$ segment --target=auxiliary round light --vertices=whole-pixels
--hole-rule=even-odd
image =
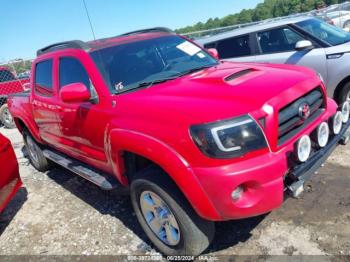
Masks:
[[[320,124],[317,129],[317,141],[318,145],[322,148],[326,146],[328,142],[329,138],[329,136],[330,132],[328,124],[325,122],[324,122]]]
[[[332,117],[331,121],[331,125],[332,131],[334,135],[338,135],[340,133],[342,126],[343,117],[342,112],[338,111],[337,111],[335,115]]]
[[[300,162],[306,162],[308,159],[311,153],[311,140],[309,136],[308,135],[304,135],[298,140],[296,148],[296,153],[297,157]]]
[[[349,119],[350,111],[350,105],[348,101],[347,101],[343,103],[341,110],[343,119],[343,123],[347,123]]]

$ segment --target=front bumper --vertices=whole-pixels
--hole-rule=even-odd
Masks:
[[[208,168],[193,168],[193,170],[211,202],[216,208],[222,220],[238,219],[255,216],[266,213],[281,206],[284,200],[285,192],[289,188],[296,183],[301,184],[310,178],[334,150],[339,142],[348,132],[350,121],[344,125],[340,134],[331,137],[326,147],[316,151],[311,156],[305,163],[300,164],[292,163],[291,160],[295,142],[304,134],[310,135],[322,121],[328,121],[329,117],[335,113],[333,112],[326,114],[304,130],[278,152],[272,152],[237,163],[224,166]],[[231,196],[233,190],[239,186],[243,186],[244,190],[241,197],[237,200],[233,200]]]
[[[0,165],[1,169],[0,176],[0,214],[4,210],[7,205],[14,196],[21,186],[22,184],[21,178],[20,178],[18,165],[16,157],[10,141],[4,137],[0,135]]]
[[[295,191],[298,190],[299,186],[303,186],[304,182],[310,179],[320,166],[324,163],[334,150],[339,143],[343,140],[344,141],[349,139],[350,129],[349,131],[350,121],[343,126],[341,132],[337,135],[332,138],[325,147],[319,150],[309,158],[307,162],[300,164],[296,166],[290,171],[285,179],[285,190],[291,194],[296,197],[298,196],[298,192]]]

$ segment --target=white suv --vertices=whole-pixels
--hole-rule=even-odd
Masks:
[[[343,31],[343,30],[318,19],[309,17],[300,17],[298,18],[286,19],[275,22],[270,22],[242,28],[197,40],[195,41],[206,48],[216,48],[221,59],[243,62],[284,63],[300,65],[310,67],[317,71],[326,84],[329,96],[334,97],[338,104],[350,99],[350,33]]]

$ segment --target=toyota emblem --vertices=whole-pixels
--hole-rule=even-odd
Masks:
[[[300,119],[301,117],[304,121],[305,120],[309,117],[311,112],[310,111],[310,106],[306,103],[302,103],[299,107],[299,113]]]

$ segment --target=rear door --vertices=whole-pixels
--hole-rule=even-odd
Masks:
[[[292,64],[304,66],[312,68],[321,74],[325,80],[327,77],[327,61],[325,52],[323,48],[318,47],[317,43],[312,43],[316,46],[313,50],[296,51],[295,46],[298,41],[305,40],[310,40],[289,26],[284,26],[259,32],[256,33],[256,39],[260,50],[260,54],[256,56],[256,62],[286,64]]]
[[[210,43],[204,45],[205,48],[216,48],[219,54],[220,59],[229,61],[244,62],[254,62],[255,58],[254,52],[254,48],[253,44],[250,33],[245,35],[237,36],[220,40]]]
[[[40,135],[42,139],[49,143],[54,145],[58,144],[61,135],[57,118],[56,113],[58,109],[57,104],[57,99],[56,84],[57,80],[54,74],[54,70],[56,66],[53,58],[48,59],[37,62],[35,66],[34,81],[34,89],[32,92],[32,101],[33,116],[36,123],[38,127]]]

